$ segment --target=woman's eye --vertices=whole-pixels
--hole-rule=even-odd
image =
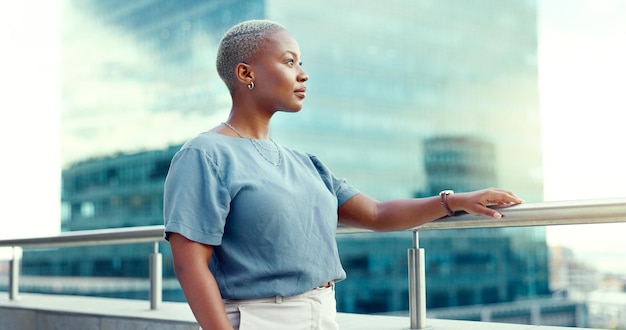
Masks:
[[[285,62],[289,65],[293,66],[296,62],[294,59],[290,59]],[[301,62],[297,62],[299,66],[302,66],[302,62],[300,61]]]

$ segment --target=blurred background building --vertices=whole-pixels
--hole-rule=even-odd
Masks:
[[[529,201],[541,201],[543,189],[537,63],[537,15],[534,1],[390,1],[384,3],[328,0],[296,4],[283,0],[87,1],[64,0],[63,5],[63,123],[62,227],[63,231],[162,224],[162,185],[170,160],[182,142],[226,119],[230,98],[214,68],[215,51],[221,35],[233,24],[251,18],[276,20],[286,26],[300,43],[305,67],[310,76],[304,110],[297,114],[278,114],[273,122],[272,137],[281,144],[315,153],[339,176],[346,178],[365,193],[379,199],[431,196],[443,189],[466,191],[491,186],[507,187]],[[437,231],[420,233],[420,245],[426,249],[427,297],[429,310],[446,309],[446,317],[454,317],[447,308],[512,302],[549,297],[548,253],[544,227]],[[340,252],[349,279],[337,285],[338,310],[348,312],[383,313],[407,311],[406,249],[412,245],[410,232],[339,235]],[[153,247],[141,245],[24,252],[24,275],[86,276],[103,278],[122,277],[129,280],[147,275],[147,254]],[[143,298],[148,292],[140,285],[112,285],[107,281],[91,294]],[[170,280],[165,299],[184,300],[171,272],[168,246],[163,244],[166,275]],[[69,292],[71,285],[33,286],[32,291]],[[583,313],[571,304],[570,313]]]

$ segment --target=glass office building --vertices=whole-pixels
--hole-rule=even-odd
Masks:
[[[162,181],[172,154],[187,139],[223,121],[228,113],[230,97],[214,69],[215,51],[221,35],[232,25],[245,19],[266,18],[283,23],[299,41],[304,65],[310,77],[304,109],[297,114],[278,113],[271,134],[278,143],[317,154],[338,176],[345,177],[365,193],[379,199],[416,197],[435,194],[443,188],[464,191],[490,186],[510,188],[527,201],[542,200],[540,116],[538,99],[536,9],[533,1],[402,1],[370,2],[326,0],[296,4],[282,0],[142,1],[64,1],[63,26],[63,231],[162,223]],[[547,294],[547,250],[543,228],[496,230],[421,232],[421,245],[426,248],[429,306],[440,307],[508,301]],[[349,279],[337,287],[338,309],[349,312],[387,312],[407,309],[406,250],[412,244],[409,233],[364,234],[337,237]],[[72,253],[37,252],[24,256],[25,273],[116,276],[141,276],[121,266],[144,263],[132,255],[140,249],[115,250],[116,258],[106,256],[106,249],[99,249],[97,263],[84,258],[88,250]],[[36,269],[35,265],[45,263],[49,272]],[[459,282],[452,284],[450,274],[456,274]]]
[[[405,197],[429,189],[424,161],[424,141],[439,137],[481,140],[493,146],[493,183],[514,190],[527,201],[540,201],[542,193],[540,127],[537,74],[536,9],[532,1],[485,1],[466,3],[451,1],[392,1],[388,2],[322,1],[294,6],[288,1],[141,1],[130,4],[123,1],[70,1],[65,2],[63,52],[63,156],[66,164],[91,156],[158,148],[179,143],[223,120],[229,108],[229,96],[214,68],[215,51],[220,37],[227,28],[239,21],[252,18],[267,18],[283,23],[299,41],[305,68],[310,75],[308,96],[303,110],[297,114],[278,114],[274,123],[273,137],[281,143],[317,154],[340,176],[344,176],[363,191],[379,198]]]

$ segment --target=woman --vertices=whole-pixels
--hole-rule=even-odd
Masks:
[[[299,45],[284,27],[271,21],[255,20],[241,23],[228,30],[220,43],[216,62],[218,72],[228,88],[232,98],[232,106],[228,120],[188,141],[174,157],[165,183],[164,210],[166,237],[171,245],[176,275],[195,317],[203,329],[336,329],[334,283],[346,278],[340,263],[335,238],[337,224],[382,231],[403,230],[461,211],[496,218],[502,217],[499,212],[485,206],[492,204],[504,205],[522,203],[512,192],[491,189],[455,194],[448,192],[431,198],[378,201],[363,194],[343,180],[338,178],[315,156],[279,145],[269,138],[270,119],[277,111],[294,112],[301,110],[306,94],[307,73],[302,69]]]

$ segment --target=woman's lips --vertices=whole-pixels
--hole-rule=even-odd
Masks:
[[[306,96],[306,87],[304,87],[302,88],[296,89],[294,92],[297,97],[304,99]]]

